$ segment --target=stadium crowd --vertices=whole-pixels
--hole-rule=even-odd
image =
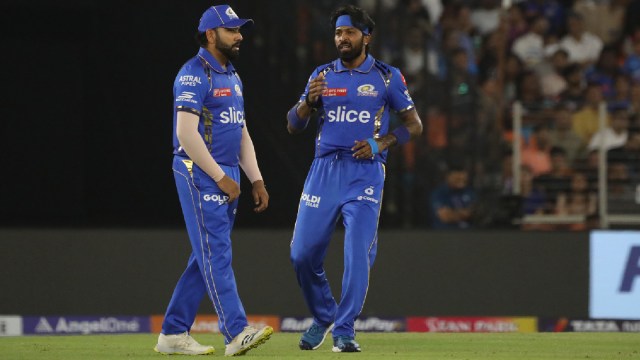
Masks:
[[[357,4],[369,12],[377,22],[372,52],[379,58],[402,70],[425,127],[423,138],[401,148],[395,148],[389,154],[383,223],[394,226],[455,229],[509,226],[522,214],[584,215],[588,220],[569,229],[597,228],[597,171],[599,146],[605,146],[608,156],[609,199],[634,199],[640,173],[640,0],[517,1],[501,2],[494,0],[360,0]],[[298,46],[310,48],[310,52],[298,51],[298,60],[310,67],[334,56],[335,51],[327,40],[327,26],[323,20],[334,4],[330,1],[300,1],[298,8]],[[512,104],[517,101],[523,105],[520,196],[513,198],[512,163]],[[607,102],[607,128],[598,130],[598,112],[601,101]],[[619,211],[638,211],[640,204],[631,203]],[[609,210],[617,211],[613,202]]]

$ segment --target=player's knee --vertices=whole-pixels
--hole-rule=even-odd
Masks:
[[[298,267],[303,267],[311,263],[314,257],[311,251],[304,249],[294,250],[291,251],[290,259],[295,269],[300,268]]]

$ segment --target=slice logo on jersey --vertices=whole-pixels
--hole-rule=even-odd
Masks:
[[[201,84],[201,80],[200,77],[191,75],[184,75],[179,78],[180,85],[185,86],[195,86]]]
[[[231,96],[231,89],[229,88],[216,88],[214,89],[213,90],[213,97],[226,97]]]
[[[207,202],[210,201],[216,202],[219,204],[217,205],[222,205],[228,202],[229,198],[228,196],[224,195],[217,194],[213,194],[211,195],[207,194],[203,196],[203,200]]]
[[[232,107],[228,107],[228,111],[224,111],[220,113],[220,118],[221,118],[220,122],[224,124],[233,123],[233,124],[238,123],[243,123],[244,121],[244,113],[243,111],[239,111]]]
[[[370,96],[374,97],[378,96],[378,91],[376,91],[374,86],[370,84],[365,84],[358,87],[357,90],[358,93],[357,96]]]
[[[243,96],[242,93],[240,86],[237,83],[234,88],[235,91],[237,96],[241,97]]]
[[[238,17],[236,13],[235,13],[231,7],[229,7],[225,12],[226,15],[231,19],[238,19]]]
[[[376,198],[371,197],[374,193],[374,189],[372,185],[364,190],[365,196],[360,195],[360,196],[357,197],[357,200],[362,201],[362,200],[371,202],[377,204],[379,204],[379,200],[375,199]]]
[[[354,110],[350,110],[345,106],[338,106],[337,110],[331,110],[327,112],[327,115],[329,122],[342,122],[355,123],[353,122],[367,123],[371,120],[371,113],[365,110],[361,111]]]
[[[304,202],[305,206],[315,208],[319,208],[320,200],[321,202],[321,197],[319,196],[303,193],[301,197],[301,201]]]
[[[327,88],[323,90],[322,95],[323,96],[329,97],[342,96],[346,96],[347,94],[347,89],[345,88]]]
[[[198,102],[192,98],[197,94],[193,93],[194,92],[183,91],[180,95],[176,97],[176,102],[185,102],[196,103]]]

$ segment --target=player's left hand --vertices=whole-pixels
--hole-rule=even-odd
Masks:
[[[269,199],[269,195],[264,184],[264,180],[256,180],[252,185],[252,195],[256,206],[253,211],[259,213],[264,211],[268,206]]]
[[[371,145],[365,140],[355,141],[355,145],[350,149],[354,152],[352,156],[357,159],[369,159],[369,160],[373,159],[375,155],[372,151]],[[382,145],[379,141],[375,140],[378,144],[378,145],[382,152]]]

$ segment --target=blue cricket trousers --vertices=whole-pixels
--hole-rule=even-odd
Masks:
[[[384,181],[384,165],[378,161],[353,159],[350,153],[338,153],[331,156],[314,159],[305,183],[299,206],[291,247],[291,260],[307,305],[318,325],[326,326],[334,322],[333,336],[355,336],[354,324],[363,307],[369,284],[369,273],[375,258],[377,247],[377,231]],[[335,301],[323,267],[324,258],[337,221],[341,214],[345,228],[344,251],[344,270],[342,284],[342,291],[339,305]]]
[[[232,252],[230,235],[234,222],[237,205],[237,200],[229,205],[227,195],[220,190],[214,180],[187,158],[174,156],[173,165],[174,176],[192,250],[187,267],[177,284],[166,312],[162,328],[164,334],[177,334],[190,330],[203,297],[209,295],[219,319],[219,327],[227,344],[247,326],[246,315],[238,294],[232,266]],[[221,166],[226,175],[239,182],[240,176],[238,167]]]

